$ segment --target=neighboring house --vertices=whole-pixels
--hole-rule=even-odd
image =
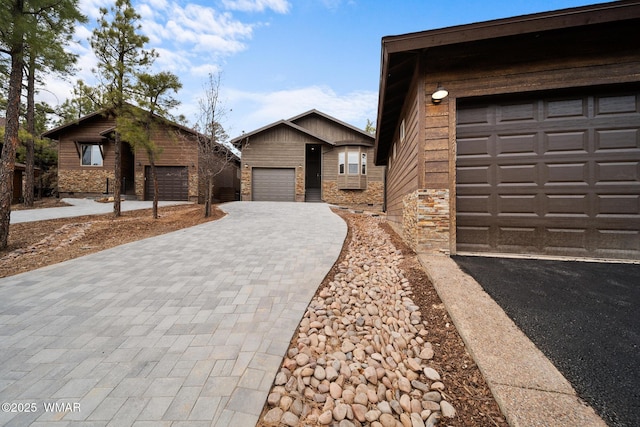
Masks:
[[[482,252],[640,260],[640,1],[613,2],[383,38],[380,92],[377,121],[375,162],[388,167],[386,188],[387,218],[417,252],[467,253]],[[444,93],[434,93],[438,85],[448,89],[448,96]]]
[[[241,167],[242,185],[241,194],[242,200],[265,201],[324,201],[328,203],[356,206],[373,206],[381,209],[383,203],[384,167],[375,166],[373,162],[374,137],[368,133],[316,110],[312,110],[287,120],[282,120],[236,138],[231,141],[235,146],[242,147],[242,163]]]
[[[115,120],[107,117],[100,112],[96,112],[44,133],[43,137],[50,138],[58,141],[58,191],[61,197],[97,197],[113,193],[113,186],[115,161],[113,136]],[[203,202],[203,183],[199,176],[198,133],[191,129],[160,118],[161,125],[154,133],[152,137],[155,144],[163,150],[155,160],[159,189],[159,199],[163,200]],[[148,156],[144,149],[137,149],[134,153],[129,144],[123,141],[122,148],[122,195],[142,200],[153,200],[153,186]],[[235,200],[239,190],[239,158],[234,157],[227,169],[216,178],[214,188],[214,197],[220,201]]]
[[[22,163],[17,162],[14,164],[13,181],[13,191],[11,204],[21,203],[23,200],[24,188],[26,180],[25,173],[26,169],[26,165]],[[0,128],[4,128],[6,125],[6,118],[0,116]],[[34,178],[37,178],[40,174],[40,168],[34,166]],[[0,141],[0,152],[3,145],[3,141]]]

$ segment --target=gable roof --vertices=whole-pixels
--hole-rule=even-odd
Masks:
[[[61,134],[73,127],[77,127],[97,116],[103,116],[105,109],[102,109],[95,112],[91,113],[76,120],[67,123],[45,132],[40,136],[57,140]],[[207,137],[195,130],[167,119],[154,113],[154,117],[160,119],[169,126],[183,131],[194,136]],[[115,131],[115,126],[110,126],[110,127],[100,132],[99,135],[105,137]],[[217,144],[230,151],[235,159],[239,161],[240,158],[236,152],[234,152],[234,147],[229,147],[219,143]],[[131,105],[131,107],[139,109],[138,107]]]
[[[303,126],[297,124],[303,119],[314,115],[325,119],[338,125],[359,133],[364,136],[363,141],[351,141],[352,144],[359,145],[371,145],[373,142],[373,136],[362,130],[345,122],[339,120],[325,113],[313,109],[293,117],[287,120],[280,120],[248,133],[244,133],[230,141],[234,146],[238,146],[247,138],[280,126],[285,126],[309,136],[321,142],[331,145],[346,145],[350,141],[333,141],[316,134]],[[367,143],[368,139],[372,142]]]
[[[611,2],[520,16],[392,36],[382,37],[381,66],[375,152],[375,160],[377,164],[386,164],[386,156],[391,145],[403,106],[404,98],[412,82],[419,57],[430,49],[513,36],[613,23],[621,21],[640,19],[640,0],[622,0]]]
[[[307,129],[287,120],[280,120],[278,121],[260,128],[251,132],[245,133],[229,141],[235,146],[241,144],[243,140],[256,135],[272,129],[282,126],[284,126],[307,135],[321,142],[333,145],[333,142],[323,138],[311,132]]]
[[[69,128],[79,126],[83,123],[97,116],[103,116],[106,110],[107,109],[101,109],[67,123],[45,132],[40,136],[52,139],[58,139],[60,134],[68,130]],[[154,117],[158,118],[168,125],[194,135],[198,135],[198,132],[185,126],[172,121],[154,113]],[[104,135],[116,129],[112,127],[100,133]],[[141,110],[140,108],[132,105],[128,106]]]

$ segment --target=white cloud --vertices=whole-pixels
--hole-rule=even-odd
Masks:
[[[246,92],[239,90],[229,90],[225,91],[229,104],[234,110],[230,118],[234,123],[232,127],[236,128],[241,124],[241,129],[228,129],[234,137],[242,131],[249,132],[282,119],[287,119],[312,109],[316,109],[331,116],[360,128],[364,128],[368,119],[375,121],[377,109],[377,93],[368,91],[355,91],[343,94],[338,94],[330,88],[325,86],[311,86],[297,89],[269,92]],[[246,105],[248,112],[244,112]]]
[[[223,0],[222,2],[226,9],[247,12],[263,12],[268,9],[278,13],[287,14],[291,6],[287,0]]]

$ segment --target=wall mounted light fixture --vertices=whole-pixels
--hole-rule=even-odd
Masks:
[[[439,82],[435,91],[432,95],[432,101],[435,105],[436,104],[440,103],[442,100],[448,96],[448,92]]]

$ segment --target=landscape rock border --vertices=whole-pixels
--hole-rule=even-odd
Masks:
[[[388,231],[383,228],[384,220],[378,217],[340,213],[349,224],[349,236],[340,258],[311,302],[301,321],[277,375],[258,426],[310,426],[333,425],[344,427],[368,425],[375,427],[419,427],[440,425],[439,421],[461,421],[447,391],[448,385],[438,370],[444,365],[433,361],[439,345],[430,342],[429,322],[422,315],[421,308],[414,302],[412,285],[402,268],[406,260],[402,250],[396,248]],[[494,425],[507,426],[494,400],[490,418]],[[445,309],[440,302],[432,309],[441,317]]]

